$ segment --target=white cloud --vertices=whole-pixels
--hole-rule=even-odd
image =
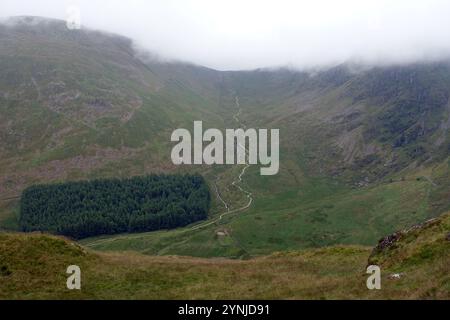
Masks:
[[[351,59],[356,59],[372,63],[398,63],[437,58],[450,55],[450,1],[444,0],[340,0],[318,0],[310,1],[288,0],[131,0],[65,0],[2,0],[0,6],[0,16],[23,15],[35,15],[65,19],[67,6],[79,5],[83,25],[114,32],[133,38],[141,45],[165,57],[185,60],[220,69],[244,69],[282,65],[305,67],[336,63]]]

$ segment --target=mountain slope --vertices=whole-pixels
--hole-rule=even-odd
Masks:
[[[230,215],[204,228],[187,228],[130,237],[126,235],[105,239],[90,239],[86,243],[97,249],[132,249],[151,254],[242,257],[265,254],[275,251],[341,244],[374,245],[379,237],[436,216],[450,209],[449,122],[450,67],[447,62],[367,68],[351,65],[343,65],[328,69],[305,72],[284,69],[224,72],[176,62],[163,62],[135,48],[131,40],[118,36],[90,30],[67,30],[62,21],[20,16],[0,25],[0,106],[0,228],[17,229],[18,197],[24,188],[35,183],[137,175],[162,171],[203,173],[213,192],[217,192],[232,210],[247,204],[247,198],[233,183],[242,171],[240,166],[173,166],[170,157],[170,133],[180,127],[191,128],[194,120],[204,120],[204,127],[235,128],[244,123],[247,127],[280,129],[280,173],[270,177],[259,176],[259,166],[251,166],[245,173],[241,185],[252,192],[254,200],[248,210]],[[226,209],[216,193],[210,216],[222,214]]]
[[[137,58],[131,40],[117,36],[88,30],[68,31],[62,21],[25,17],[12,19],[5,25],[0,25],[0,61],[2,72],[0,79],[1,132],[2,172],[11,174],[2,175],[1,192],[5,195],[15,195],[31,180],[63,179],[70,175],[81,176],[86,172],[105,167],[109,161],[137,161],[143,166],[143,158],[153,166],[170,166],[169,150],[170,134],[177,127],[191,125],[191,121],[201,117],[208,121],[220,124],[221,120],[215,113],[218,105],[209,101],[218,93],[209,92],[210,96],[197,94],[197,79],[173,80],[179,76],[170,70],[161,69],[157,72]],[[21,183],[14,181],[8,184],[8,180],[26,180]],[[57,161],[57,168],[48,164]],[[59,170],[53,175],[47,171]],[[190,69],[179,64],[182,73],[183,68]]]

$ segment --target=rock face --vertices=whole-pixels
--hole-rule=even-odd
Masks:
[[[391,247],[391,246],[399,240],[400,240],[402,236],[402,232],[396,232],[396,233],[389,235],[379,240],[378,244],[375,248],[374,250],[379,251],[381,251]]]
[[[395,248],[395,244],[402,238],[405,233],[406,232],[400,231],[398,231],[379,240],[377,245],[372,251],[370,256],[369,257],[368,261],[368,265],[375,264],[377,264],[376,260],[376,256],[381,253],[389,249],[394,248]]]

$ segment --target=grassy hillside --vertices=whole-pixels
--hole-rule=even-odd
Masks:
[[[177,230],[86,240],[85,244],[99,250],[133,250],[154,255],[174,254],[204,257],[243,257],[265,255],[277,250],[294,250],[340,244],[374,245],[381,236],[439,215],[450,209],[449,120],[450,67],[447,62],[360,69],[348,65],[312,72],[289,70],[260,70],[240,72],[221,72],[197,66],[179,63],[164,63],[147,54],[136,51],[131,40],[118,36],[85,29],[68,31],[62,21],[21,17],[0,26],[0,104],[0,229],[18,230],[18,196],[28,186],[38,183],[140,175],[163,172],[201,173],[214,193],[210,221],[206,227],[191,226]],[[216,191],[232,210],[245,206],[247,198],[234,183],[242,170],[242,166],[173,166],[170,157],[170,133],[178,127],[191,128],[193,120],[203,120],[205,128],[236,128],[243,123],[249,128],[280,128],[280,172],[277,176],[265,177],[259,175],[259,166],[250,167],[239,185],[252,192],[254,200],[249,208],[216,220],[226,210]]]
[[[67,30],[63,21],[32,17],[18,17],[0,25],[0,64],[2,71],[0,80],[0,229],[17,229],[18,197],[26,187],[36,183],[42,183],[113,177],[126,177],[164,172],[183,171],[208,173],[206,168],[175,168],[170,159],[170,136],[173,130],[182,127],[190,128],[194,120],[201,119],[211,127],[223,127],[223,120],[220,116],[220,88],[214,85],[220,78],[214,70],[194,67],[182,64],[168,65],[138,56],[130,39],[105,33],[85,29],[71,31]]]
[[[268,299],[328,299],[351,298],[382,299],[449,299],[450,287],[449,267],[450,255],[450,213],[440,218],[406,232],[388,247],[378,248],[372,252],[369,247],[347,246],[338,246],[298,251],[286,251],[248,260],[206,259],[171,256],[164,257],[144,256],[134,253],[99,253],[85,249],[69,241],[51,236],[32,234],[0,234],[0,298],[39,299],[47,298],[68,299],[107,299],[172,299],[188,297],[192,299],[249,299],[253,298]],[[371,291],[366,288],[365,282],[368,275],[364,273],[370,255],[370,262],[379,264],[382,269],[382,289]],[[66,278],[65,269],[72,264],[80,265],[82,272],[82,291],[70,291],[65,288]],[[401,273],[400,279],[392,279],[392,273]]]
[[[154,70],[138,58],[129,39],[90,30],[68,31],[62,21],[33,18],[14,18],[9,23],[0,25],[0,66],[2,70],[0,77],[0,143],[2,172],[0,179],[0,190],[3,199],[16,196],[29,184],[36,182],[137,174],[159,171],[174,170],[170,160],[170,135],[175,128],[192,126],[193,119],[202,119],[211,126],[221,127],[222,120],[218,115],[218,91],[198,92],[197,77],[181,64],[177,74],[171,68]],[[198,78],[215,72],[201,69]],[[187,72],[183,79],[173,79],[183,72]]]

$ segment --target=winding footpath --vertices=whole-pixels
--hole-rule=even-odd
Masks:
[[[243,178],[247,169],[251,166],[248,162],[240,172],[238,176],[233,181],[230,185],[237,187],[246,197],[248,201],[244,206],[231,210],[229,205],[222,197],[218,188],[217,181],[221,179],[218,175],[214,184],[215,191],[218,198],[224,206],[226,211],[219,214],[219,216],[212,220],[209,220],[205,222],[183,230],[183,232],[198,230],[214,224],[222,220],[224,216],[231,214],[236,213],[243,211],[247,209],[252,205],[253,201],[252,193],[244,188],[239,184],[243,182]],[[85,244],[86,247],[91,247],[97,245],[115,241],[120,240],[124,238],[128,240],[136,239],[140,238],[146,234],[140,234],[135,236],[127,236],[114,238],[100,239],[96,241],[89,243]],[[241,121],[239,117],[242,111],[239,103],[239,99],[236,95],[235,104],[238,110],[233,116],[233,118],[243,130],[247,128]],[[248,149],[241,145],[238,147],[244,148],[248,161]]]
[[[246,171],[250,166],[248,162],[240,172],[236,179],[230,184],[236,187],[245,195],[248,200],[248,202],[242,207],[231,210],[229,204],[222,198],[218,189],[217,183],[218,177],[215,183],[215,190],[218,198],[224,205],[226,211],[222,213],[216,218],[210,221],[194,226],[187,230],[197,230],[211,225],[216,223],[221,220],[225,216],[234,213],[240,212],[245,210],[249,208],[253,201],[252,193],[241,186],[239,184],[243,182],[243,177]],[[233,115],[233,119],[237,122],[240,127],[245,130],[246,126],[242,123],[239,117],[242,111],[240,106],[239,99],[236,95],[235,100],[235,104],[238,110],[236,114]],[[246,153],[247,159],[248,161],[248,150],[244,146],[240,145],[238,146],[244,148]]]

